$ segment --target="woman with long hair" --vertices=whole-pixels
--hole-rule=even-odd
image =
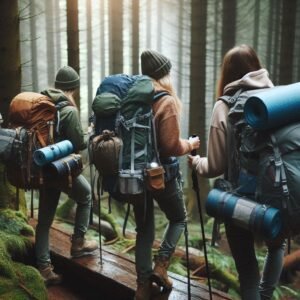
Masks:
[[[225,222],[225,228],[228,241],[235,263],[239,276],[241,299],[247,300],[271,299],[272,295],[280,276],[285,246],[283,238],[275,242],[266,241],[267,247],[268,248],[263,271],[261,277],[255,253],[255,237],[251,232],[236,225],[231,223]],[[220,79],[217,86],[217,97],[224,95],[234,95],[239,89],[246,90],[274,87],[269,77],[267,70],[263,68],[255,51],[249,45],[240,45],[229,50],[224,56],[221,70]],[[211,178],[223,175],[228,175],[228,170],[232,167],[228,159],[227,136],[227,117],[229,109],[226,103],[221,100],[217,100],[214,106],[211,118],[211,122],[208,140],[207,157],[193,156],[188,157],[190,167],[195,169],[200,176]]]
[[[135,257],[136,257],[137,289],[135,297],[136,300],[144,300],[151,299],[153,293],[158,291],[157,286],[159,286],[166,290],[172,290],[172,280],[168,277],[167,270],[170,263],[170,259],[186,225],[186,210],[183,196],[181,174],[179,168],[179,164],[176,157],[184,155],[199,147],[200,142],[198,137],[187,139],[180,139],[180,111],[181,103],[174,90],[170,76],[171,64],[170,60],[163,55],[153,50],[146,50],[141,55],[141,59],[142,73],[149,76],[152,79],[156,95],[161,94],[162,96],[153,102],[152,106],[160,160],[165,169],[165,189],[161,191],[152,192],[151,197],[147,197],[146,212],[143,201],[137,202],[134,206],[134,212],[136,223],[136,232],[137,230]],[[159,249],[157,254],[154,258],[154,268],[152,268],[152,248],[155,234],[154,215],[154,208],[153,199],[155,199],[168,221],[168,223]]]

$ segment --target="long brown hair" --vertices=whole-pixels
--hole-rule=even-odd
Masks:
[[[230,83],[241,78],[246,74],[250,72],[258,70],[262,68],[261,64],[257,55],[253,48],[247,45],[243,44],[230,49],[224,56],[222,65],[221,70],[220,78],[217,87],[217,97],[223,95],[223,91],[225,86]]]

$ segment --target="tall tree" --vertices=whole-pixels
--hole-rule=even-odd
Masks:
[[[163,1],[159,0],[157,0],[157,48],[158,52],[161,52],[162,50],[162,36],[163,18],[163,13],[164,5]]]
[[[235,34],[236,28],[236,0],[223,0],[223,10],[222,31],[222,56],[231,48],[235,45],[236,33]]]
[[[1,51],[0,60],[0,112],[3,116],[4,120],[3,126],[7,126],[7,116],[10,103],[13,97],[21,91],[21,73],[19,35],[19,21],[18,0],[2,0],[0,3],[0,47]],[[19,207],[14,188],[1,179],[0,184],[0,204],[1,208],[8,207],[18,209]],[[21,192],[19,199],[23,208],[25,207],[25,200],[24,191]],[[4,179],[4,172],[3,165],[0,164],[0,177]]]
[[[46,9],[45,13],[46,19],[46,34],[47,54],[47,69],[48,81],[48,85],[53,85],[54,80],[55,76],[55,59],[54,48],[55,50],[54,43],[54,35],[53,8],[53,0],[48,0],[44,3],[46,3]]]
[[[281,35],[280,36],[281,30],[280,24],[281,18],[281,8],[282,0],[279,0],[275,1],[274,13],[273,20],[274,24],[273,28],[274,32],[273,52],[272,70],[273,70],[272,74],[273,82],[278,85],[279,79],[279,75],[278,77],[279,70],[278,65],[279,63],[280,47],[279,47]]]
[[[270,73],[272,74],[272,52],[274,32],[273,27],[274,23],[273,22],[274,10],[275,8],[274,7],[275,5],[273,0],[269,0],[269,6],[268,25],[267,46],[266,49],[266,66]]]
[[[92,1],[90,0],[86,0],[86,6],[87,16],[86,21],[87,19],[87,76],[88,96],[88,116],[92,115],[91,114],[91,110],[93,95],[93,81],[92,72],[93,68],[92,63],[93,65],[92,44]]]
[[[254,24],[253,41],[253,46],[256,51],[258,50],[258,44],[259,34],[260,16],[260,0],[255,0],[254,9]]]
[[[147,1],[146,4],[146,38],[146,46],[147,48],[151,48],[152,47],[151,38],[152,21],[152,1]]]
[[[61,21],[60,8],[59,1],[55,0],[54,3],[55,20],[54,25],[55,31],[56,55],[56,66],[58,69],[61,65]]]
[[[132,73],[134,74],[138,74],[139,72],[139,27],[140,1],[138,0],[133,0],[132,3]]]
[[[10,102],[13,97],[20,92],[21,86],[21,71],[20,56],[19,33],[19,23],[18,0],[2,0],[0,3],[0,47],[1,51],[0,60],[0,111],[4,118],[4,125],[7,125],[7,115]]]
[[[80,74],[79,53],[79,38],[78,15],[78,0],[67,0],[67,36],[68,58],[68,65],[72,67],[76,70],[78,74]],[[76,100],[77,105],[80,109],[80,98],[79,96]]]
[[[190,75],[190,100],[189,117],[190,115],[189,124],[189,134],[198,134],[202,140],[200,152],[205,154],[206,150],[205,148],[206,124],[206,105],[205,101],[206,79],[206,59],[207,15],[207,0],[191,0],[191,52]],[[201,188],[201,198],[203,200],[208,190],[208,181],[204,179],[200,181]],[[195,212],[192,203],[188,211]]]
[[[280,58],[280,67],[279,80],[279,84],[287,84],[292,82],[293,76],[293,65],[294,55],[293,55],[295,39],[296,14],[297,10],[297,0],[290,0],[288,1],[283,1],[282,14],[282,26],[281,35]]]
[[[31,58],[32,78],[32,85],[33,91],[38,91],[39,83],[38,73],[37,54],[37,44],[36,23],[36,12],[35,7],[36,5],[35,0],[31,0],[33,1],[30,1],[30,17],[31,15],[30,21],[30,25],[31,45]]]
[[[105,48],[105,30],[106,26],[105,19],[105,5],[104,1],[106,0],[100,0],[100,49],[101,65],[100,70],[101,68],[101,78],[102,80],[105,76],[106,55]]]
[[[110,44],[109,42],[110,56],[110,74],[123,73],[123,0],[109,0],[109,25],[110,29],[109,34]]]
[[[214,85],[215,85],[217,81],[217,77],[219,58],[220,52],[218,47],[220,22],[219,22],[220,2],[217,0],[215,1],[214,10],[214,42],[213,61],[213,79],[212,81]],[[215,89],[213,89],[213,101],[214,101],[216,94]]]
[[[182,70],[184,65],[183,62],[183,55],[184,35],[184,18],[183,14],[184,10],[184,0],[179,0],[179,7],[178,22],[179,26],[178,31],[178,56],[177,54],[178,60],[178,67],[179,73],[177,93],[178,93],[179,97],[182,97],[183,75],[182,77],[181,69]]]

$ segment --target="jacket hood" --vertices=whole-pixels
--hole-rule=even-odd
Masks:
[[[48,96],[52,101],[52,102],[56,104],[63,101],[68,101],[69,103],[69,100],[65,94],[60,90],[51,88],[52,89],[48,89],[41,92],[41,94]]]
[[[267,88],[272,87],[274,86],[272,82],[269,78],[269,75],[267,70],[262,68],[262,69],[256,71],[250,72],[245,75],[240,79],[230,83],[225,86],[223,95],[224,94],[230,94],[230,92],[237,90],[241,88],[250,89]]]

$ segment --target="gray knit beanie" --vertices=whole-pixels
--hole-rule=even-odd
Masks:
[[[78,74],[72,67],[68,66],[63,66],[65,67],[60,68],[57,73],[56,75],[55,84],[55,88],[63,90],[70,90],[75,89],[79,87],[80,79]]]
[[[141,64],[142,74],[147,75],[157,80],[161,79],[169,73],[171,69],[172,65],[169,59],[163,55],[153,50],[146,50],[142,52],[141,57]]]

